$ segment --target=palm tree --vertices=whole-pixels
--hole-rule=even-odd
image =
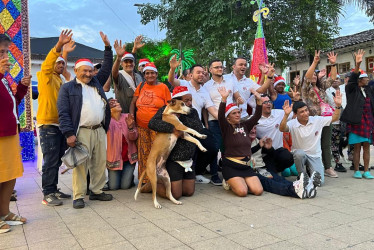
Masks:
[[[169,62],[174,55],[175,55],[178,57],[175,59],[179,60],[181,57],[181,62],[180,66],[176,69],[176,74],[179,70],[181,76],[183,72],[183,70],[191,68],[195,63],[196,65],[195,59],[194,61],[193,56],[194,54],[193,49],[182,50],[178,49],[174,49],[170,52],[172,55],[169,60]]]

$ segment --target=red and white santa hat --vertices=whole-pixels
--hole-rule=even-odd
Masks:
[[[122,57],[121,60],[122,63],[124,60],[130,60],[134,61],[135,59],[132,53],[126,52],[125,53]]]
[[[147,63],[146,63],[144,68],[143,71],[144,72],[147,70],[151,70],[155,72],[158,72],[156,67],[154,63],[149,63],[151,62]]]
[[[286,84],[285,79],[281,76],[276,76],[274,80],[274,87],[281,82],[284,82],[282,83]]]
[[[60,55],[56,60],[55,62],[58,63],[56,62],[64,61],[66,63],[65,59]]]
[[[238,109],[239,109],[238,106],[237,106],[233,103],[229,104],[226,106],[225,114],[225,117],[227,117],[233,110]]]
[[[92,62],[90,61],[92,60],[86,59],[80,59],[76,61],[75,66],[76,69],[80,67],[81,66],[90,66],[92,68],[94,67]]]
[[[361,74],[360,74],[359,78],[363,78],[368,77],[368,74],[363,70],[361,69],[359,70]]]
[[[181,97],[185,95],[190,94],[190,93],[187,87],[183,86],[179,86],[175,87],[173,91],[172,96],[173,99],[179,97]]]
[[[149,59],[145,58],[144,59],[140,59],[139,62],[138,66],[140,66],[144,65],[148,63],[150,63]]]

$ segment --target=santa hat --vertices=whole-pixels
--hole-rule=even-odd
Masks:
[[[126,52],[125,53],[121,59],[121,63],[122,62],[125,60],[130,60],[135,61],[135,59],[132,53]]]
[[[140,66],[144,65],[148,63],[150,63],[149,59],[145,58],[144,59],[140,59],[139,62],[138,66]]]
[[[80,67],[81,66],[90,66],[92,68],[94,67],[92,62],[90,61],[92,60],[86,59],[80,59],[76,61],[75,66],[76,69]]]
[[[56,60],[56,63],[62,61],[66,63],[65,59],[60,55]]]
[[[225,117],[227,117],[233,110],[238,109],[239,109],[238,106],[237,106],[233,103],[232,103],[226,106],[225,114]]]
[[[179,97],[181,97],[187,94],[191,94],[190,93],[187,87],[183,86],[179,86],[175,87],[173,91],[172,96],[173,99]]]
[[[359,70],[360,74],[359,78],[369,77],[368,76],[368,75],[364,70],[360,69]],[[352,69],[351,72],[354,72],[356,70]]]
[[[276,85],[282,82],[285,84],[285,79],[281,76],[276,76],[274,80],[274,87],[276,87]]]
[[[148,62],[150,63],[146,63],[144,69],[143,68],[143,73],[147,70],[151,70],[155,72],[158,72],[156,67],[154,63],[152,63]]]

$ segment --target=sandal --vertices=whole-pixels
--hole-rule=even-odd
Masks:
[[[26,223],[26,218],[24,218],[11,212],[8,213],[8,214],[2,217],[0,217],[0,221],[1,220],[5,221],[8,225],[12,226],[21,225],[25,223]]]
[[[4,221],[0,220],[0,234],[1,234],[11,231],[11,230],[10,226],[9,228],[2,228],[7,225],[9,225]]]

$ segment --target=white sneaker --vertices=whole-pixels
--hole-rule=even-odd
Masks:
[[[229,191],[231,188],[229,184],[225,181],[225,179],[222,180],[222,185],[225,190]]]
[[[317,192],[317,187],[321,185],[321,176],[319,172],[314,171],[311,175],[309,179],[309,182],[306,188],[307,192],[307,197],[309,198],[313,198],[316,196]]]
[[[196,178],[195,183],[207,184],[210,183],[210,179],[207,178],[202,175],[196,175]]]
[[[306,187],[308,186],[309,178],[301,172],[299,180],[293,182],[293,184],[296,194],[300,197],[298,198],[303,199],[307,197],[307,192]]]

